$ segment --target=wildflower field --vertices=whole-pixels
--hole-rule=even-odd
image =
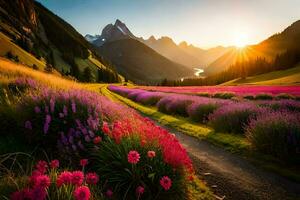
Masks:
[[[63,79],[54,75],[49,75],[4,61],[0,65],[0,125],[0,194],[1,198],[14,200],[25,199],[39,200],[46,199],[73,199],[77,200],[100,199],[213,199],[213,195],[197,177],[194,172],[192,162],[186,151],[173,134],[156,125],[150,120],[139,115],[135,110],[114,102],[96,92],[88,90],[86,85]]]
[[[260,152],[264,154],[272,156],[284,162],[290,162],[299,165],[300,149],[300,101],[293,99],[281,99],[259,100],[254,101],[246,99],[225,99],[205,97],[190,95],[143,90],[110,85],[109,90],[141,104],[154,107],[159,111],[166,114],[189,118],[193,121],[213,128],[215,132],[220,132],[235,135],[239,135],[245,138],[250,144],[252,150]]]
[[[262,86],[251,85],[247,86],[197,86],[175,87],[170,87],[138,86],[134,88],[147,90],[151,91],[166,92],[170,93],[189,94],[203,96],[221,98],[225,98],[240,97],[248,99],[299,99],[300,95],[300,86]]]

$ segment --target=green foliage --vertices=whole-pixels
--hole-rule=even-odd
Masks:
[[[223,92],[221,93],[217,93],[213,94],[212,98],[213,97],[214,98],[229,99],[230,99],[236,96],[234,93],[227,92]]]
[[[260,94],[258,94],[255,96],[255,100],[272,100],[273,98],[274,97],[270,94],[266,94],[262,93]]]
[[[93,82],[93,77],[91,69],[88,67],[86,67],[83,72],[82,78],[83,82]]]
[[[274,98],[279,99],[295,99],[295,96],[294,96],[290,94],[284,93],[283,93],[276,95],[276,97]]]

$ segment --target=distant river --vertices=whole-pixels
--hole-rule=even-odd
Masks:
[[[194,75],[196,76],[200,76],[200,74],[204,72],[204,70],[199,68],[194,68],[195,72]]]

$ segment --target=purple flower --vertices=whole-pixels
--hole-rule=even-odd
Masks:
[[[53,113],[55,108],[55,101],[52,97],[50,100],[50,109],[51,113]]]
[[[51,120],[51,116],[50,115],[46,115],[46,117],[44,125],[44,134],[47,134],[50,124]]]
[[[64,105],[63,109],[63,113],[66,117],[68,115],[68,111],[67,106]]]
[[[74,101],[72,101],[71,106],[73,113],[76,113],[76,105]]]
[[[85,141],[88,142],[92,141],[91,140],[89,136],[87,134],[85,137]]]
[[[62,118],[64,118],[64,114],[63,113],[59,113],[59,117]]]
[[[32,123],[30,121],[26,121],[25,124],[25,128],[31,130],[32,130]]]
[[[40,113],[41,111],[40,107],[36,106],[35,107],[34,109],[35,113]]]

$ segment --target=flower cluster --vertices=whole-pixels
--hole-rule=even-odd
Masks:
[[[58,172],[59,162],[58,160],[52,160],[49,164],[45,161],[39,161],[36,165],[34,170],[29,178],[29,186],[19,191],[15,192],[11,195],[11,200],[44,200],[48,198],[53,199],[58,198],[55,195],[66,192],[72,194],[76,200],[89,200],[91,196],[91,192],[89,187],[91,187],[99,182],[99,177],[96,173],[92,172],[85,174],[81,171],[64,171],[60,173]],[[56,190],[58,192],[52,192]]]

